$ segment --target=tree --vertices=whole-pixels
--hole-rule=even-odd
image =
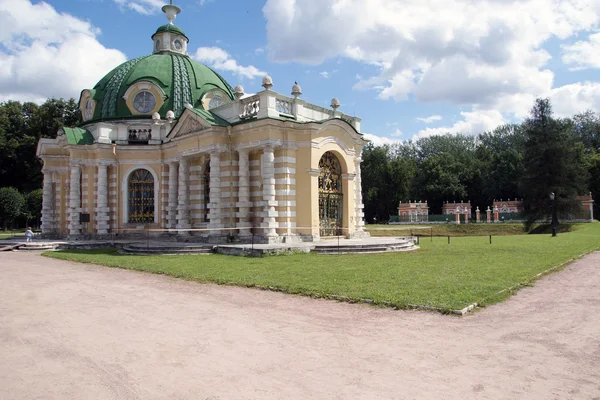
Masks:
[[[25,206],[25,200],[19,191],[11,187],[0,188],[0,221],[5,231],[12,222],[21,215]]]
[[[530,115],[523,124],[525,139],[523,165],[524,170],[521,185],[521,190],[524,195],[524,206],[527,217],[527,226],[542,218],[550,216],[552,203],[549,197],[550,192],[554,192],[556,196],[556,204],[558,212],[563,215],[575,213],[581,207],[575,196],[585,192],[588,179],[588,174],[583,157],[583,145],[577,145],[574,139],[573,131],[574,127],[572,121],[553,118],[551,105],[549,99],[537,99]]]
[[[73,126],[77,123],[79,114],[77,103],[72,99],[66,101],[62,99],[49,99],[40,106],[30,102],[22,103],[14,101],[0,103],[0,181],[3,185],[15,187],[22,192],[28,192],[40,188],[42,184],[41,161],[36,155],[37,144],[40,138],[54,138],[58,129],[64,126]]]
[[[482,202],[489,205],[495,199],[523,198],[519,185],[523,172],[523,155],[525,138],[523,131],[519,125],[501,125],[491,132],[487,132],[479,135],[479,146],[477,150],[477,156],[481,163],[483,179],[483,190],[485,197]]]
[[[26,221],[28,226],[30,224],[29,220],[33,220],[33,226],[39,226],[41,218],[42,205],[43,197],[43,189],[36,189],[28,194],[26,197],[26,212],[27,216]]]

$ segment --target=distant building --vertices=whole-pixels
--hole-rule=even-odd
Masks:
[[[416,200],[413,202],[409,201],[404,203],[400,201],[398,209],[399,220],[402,222],[428,222],[429,208],[427,202],[417,201]]]
[[[515,200],[505,200],[501,199],[500,201],[494,200],[493,205],[494,210],[497,206],[499,213],[521,213],[524,211],[522,198],[521,200],[513,199]]]
[[[463,214],[467,213],[470,215],[472,208],[470,201],[465,203],[461,201],[460,203],[456,202],[447,202],[443,204],[442,214],[446,215],[451,214]]]
[[[581,196],[577,196],[577,199],[581,202],[583,209],[580,216],[579,214],[576,219],[582,219],[592,221],[594,220],[593,207],[594,202],[591,191],[588,195]]]

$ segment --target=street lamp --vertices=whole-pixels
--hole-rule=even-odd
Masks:
[[[554,237],[558,234],[556,232],[556,228],[558,221],[557,222],[556,206],[555,193],[551,192],[550,194],[550,198],[552,202],[552,237]]]

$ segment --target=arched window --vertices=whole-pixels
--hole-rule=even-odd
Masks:
[[[154,176],[147,169],[137,169],[130,174],[128,181],[128,209],[129,213],[128,218],[129,223],[154,223]]]

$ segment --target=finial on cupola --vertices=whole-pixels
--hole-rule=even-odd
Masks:
[[[170,0],[170,4],[162,7],[162,11],[165,13],[170,24],[172,24],[176,17],[181,11],[182,10],[178,7],[174,5],[172,0]]]

